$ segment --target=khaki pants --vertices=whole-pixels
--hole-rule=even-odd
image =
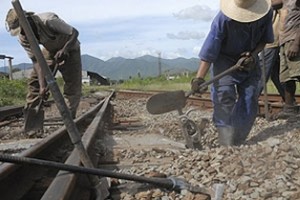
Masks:
[[[77,109],[79,105],[81,96],[82,86],[82,74],[81,55],[80,50],[76,50],[78,51],[73,51],[69,53],[69,57],[65,60],[63,64],[58,67],[58,69],[62,75],[64,82],[63,91],[63,95],[73,118],[77,117],[76,116]],[[28,93],[26,99],[26,104],[25,108],[33,107],[37,106],[40,100],[39,95],[39,86],[38,77],[36,72],[33,68],[28,83]],[[42,51],[45,58],[48,64],[50,69],[53,70],[55,66],[54,55],[47,51],[48,50],[43,49]]]
[[[286,55],[286,53],[290,46],[292,42],[292,41],[285,43],[280,49],[280,82],[283,83],[287,82],[292,80],[297,81],[300,76],[300,56],[295,57],[291,59],[289,59]]]

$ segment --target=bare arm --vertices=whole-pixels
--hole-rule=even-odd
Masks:
[[[259,43],[255,49],[250,53],[254,56],[258,55],[259,51],[260,53],[264,48],[266,44],[267,43]]]
[[[45,94],[46,90],[46,85],[44,73],[42,69],[37,61],[34,61],[33,63],[33,67],[36,72],[38,77],[38,81],[40,86],[40,91],[39,93],[42,97]]]
[[[64,60],[66,56],[67,58],[68,56],[68,55],[70,48],[74,46],[77,41],[77,36],[78,38],[79,32],[78,33],[77,29],[74,28],[72,29],[72,33],[69,37],[69,39],[65,44],[62,49],[57,52],[55,56],[55,59],[60,62]]]
[[[212,64],[203,60],[202,59],[199,65],[199,67],[196,77],[199,78],[203,78],[203,80],[206,75],[211,65]]]
[[[78,38],[79,32],[78,33],[77,29],[73,28],[72,34],[70,35],[69,39],[66,43],[63,48],[64,49],[67,51],[69,51],[69,49],[73,46],[74,46],[77,41],[77,36]]]

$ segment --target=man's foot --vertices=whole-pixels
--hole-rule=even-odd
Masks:
[[[297,115],[299,112],[299,108],[300,107],[296,106],[285,105],[283,108],[283,110],[279,112],[279,113],[274,116],[274,119],[289,119],[289,118],[297,116]]]

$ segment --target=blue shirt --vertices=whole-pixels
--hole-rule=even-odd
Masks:
[[[200,59],[214,64],[217,68],[216,64],[221,64],[225,62],[228,65],[232,65],[236,63],[241,53],[248,51],[252,51],[256,48],[259,43],[270,43],[274,41],[272,22],[273,10],[271,9],[265,16],[258,20],[253,22],[245,23],[238,22],[226,16],[220,11],[214,19],[211,25],[210,31],[200,51],[199,55]]]

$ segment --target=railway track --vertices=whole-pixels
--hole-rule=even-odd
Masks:
[[[191,96],[189,97],[187,101],[188,105],[196,106],[201,108],[204,109],[211,109],[213,106],[210,97],[210,93],[205,92],[201,97]],[[282,110],[283,103],[281,98],[280,95],[274,94],[268,94],[268,102],[267,102],[269,114],[273,114],[277,113]],[[148,98],[154,94],[161,92],[159,91],[145,92],[130,90],[132,91],[128,91],[124,90],[125,91],[120,91],[116,94],[119,96],[127,98],[138,97],[144,97]],[[258,115],[263,116],[265,116],[265,104],[264,95],[259,96],[259,111]],[[300,104],[300,95],[296,95],[296,102]]]
[[[161,154],[168,152],[185,149],[184,144],[175,142],[156,134],[132,133],[129,135],[113,135],[111,131],[120,131],[137,130],[145,128],[135,119],[114,118],[111,102],[114,95],[112,93],[74,121],[82,134],[82,141],[94,165],[110,172],[117,170],[123,172],[116,176],[124,177],[125,181],[116,180],[111,182],[115,185],[108,186],[108,180],[97,176],[98,183],[91,179],[96,176],[68,172],[51,168],[27,165],[19,165],[8,163],[2,163],[0,166],[0,185],[1,199],[7,200],[22,199],[41,199],[45,200],[49,199],[53,200],[58,199],[95,199],[99,196],[99,192],[108,199],[122,199],[123,193],[133,193],[138,191],[142,192],[157,187],[167,188],[171,189],[170,193],[176,188],[181,190],[175,178],[170,179],[166,177],[156,177],[155,170],[151,171],[152,167],[157,167],[163,164],[171,164],[174,158],[173,155],[164,155],[163,161]],[[66,129],[61,123],[54,123],[57,129],[44,138],[38,138],[33,141],[29,147],[18,148],[17,150],[5,149],[0,150],[7,155],[15,155],[19,156],[63,163],[74,166],[81,166],[80,157],[74,146],[71,142]],[[145,170],[148,176],[130,175],[130,168],[143,166],[145,161],[151,167],[150,170]],[[148,157],[138,161],[133,158],[123,156],[131,153],[138,154],[146,151],[154,153]],[[202,191],[206,191],[207,194],[203,194],[202,199],[207,199],[210,189],[198,188]],[[18,145],[22,146],[23,140],[14,142]],[[127,180],[136,180],[136,182],[126,181]],[[176,195],[180,196],[180,192]]]
[[[81,190],[76,179],[87,179],[86,177],[72,174],[62,175],[67,173],[65,172],[36,167],[17,165],[7,163],[3,163],[0,167],[0,183],[1,199],[77,199],[89,199],[93,192],[86,189],[88,191],[77,193]],[[74,148],[68,136],[65,126],[62,126],[47,137],[37,140],[36,143],[29,148],[16,154],[23,157],[40,158],[38,159],[50,160],[75,165],[80,165],[80,162],[78,153]],[[109,114],[109,105],[108,103],[112,95],[110,95],[84,114],[75,120],[77,126],[81,130],[83,143],[89,154],[89,156],[94,158],[93,161],[97,163],[94,152],[92,150],[92,146],[96,140],[96,130],[103,129],[104,123],[104,117],[102,116]],[[95,119],[93,121],[89,122],[90,117]],[[98,115],[102,115],[99,117],[94,117]]]
[[[121,98],[148,98],[153,95],[158,93],[162,91],[147,91],[125,90],[121,90],[117,92],[116,91],[116,95]],[[6,124],[9,122],[2,122],[6,120],[4,119],[10,118],[14,116],[21,116],[22,114],[23,106],[9,106],[5,107],[1,107],[0,110],[0,127],[2,124]],[[190,96],[187,101],[189,105],[197,106],[206,109],[211,109],[212,107],[211,99],[210,98],[209,93],[205,93],[200,97]],[[280,96],[276,94],[268,94],[268,103],[267,103],[270,114],[273,114],[279,112],[282,108],[283,104],[282,100]],[[264,97],[262,94],[259,98],[259,115],[264,116],[265,114],[265,106]],[[300,104],[300,95],[296,95],[296,102]]]
[[[141,119],[137,118],[127,117],[126,112],[126,108],[120,111],[116,110],[119,105],[115,105],[114,99],[145,99],[141,101],[137,101],[141,106],[145,105],[146,99],[157,92],[151,92],[147,93],[136,91],[120,91],[115,94],[109,93],[96,103],[93,99],[93,107],[86,111],[75,120],[77,126],[82,134],[82,140],[95,167],[111,171],[116,171],[125,174],[136,174],[135,172],[139,171],[138,176],[166,178],[171,175],[176,175],[172,166],[185,155],[186,149],[183,143],[174,141],[154,132],[144,132],[146,126],[152,126],[144,123]],[[94,184],[90,177],[85,174],[74,173],[35,166],[8,164],[10,163],[4,163],[0,165],[0,185],[1,199],[75,199],[95,199],[97,195]],[[53,161],[81,167],[79,156],[68,136],[67,130],[60,121],[52,121],[46,118],[47,126],[50,133],[44,137],[35,138],[29,146],[26,146],[17,151],[9,149],[0,149],[2,153]],[[184,199],[189,195],[193,198],[200,199],[209,199],[208,195],[203,193],[191,194],[176,193],[172,190],[164,190],[158,185],[146,184],[119,179],[110,179],[111,186],[106,186],[106,179],[99,177],[102,191],[108,190],[110,194],[108,199],[160,199],[164,198]],[[211,108],[211,103],[208,96],[210,94],[205,94],[203,98],[195,97],[189,98],[188,104],[202,107],[203,108]],[[270,105],[280,105],[277,96],[269,96]],[[15,119],[14,114],[4,117],[7,119]],[[211,192],[211,187],[202,187]],[[168,166],[163,170],[158,170],[163,166]],[[189,177],[189,171],[187,171],[185,177]],[[8,124],[3,126],[11,125],[15,122],[13,121]],[[193,184],[203,184],[200,182],[193,182]],[[23,140],[16,143],[20,146]],[[2,132],[0,137],[5,137]],[[164,174],[158,172],[164,170]],[[137,169],[142,169],[142,173]]]

